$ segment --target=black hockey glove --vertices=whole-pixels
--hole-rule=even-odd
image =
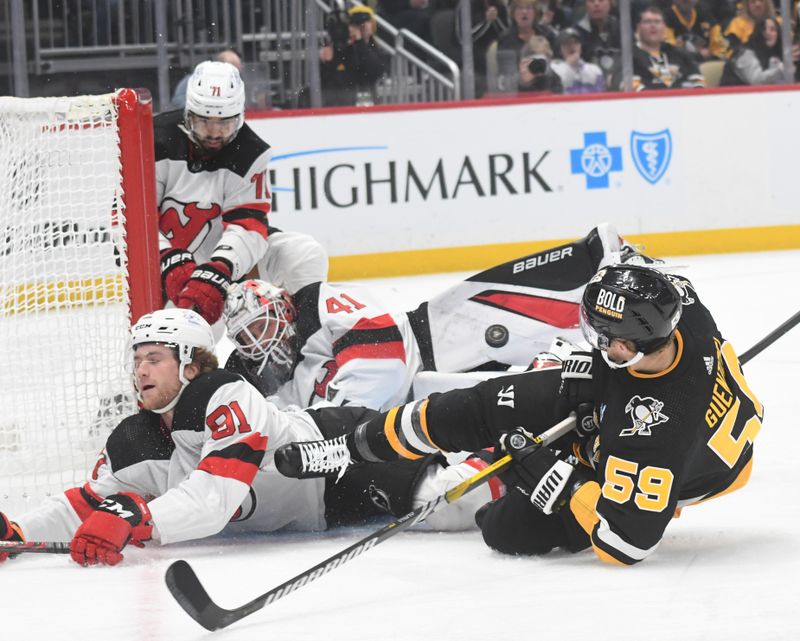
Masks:
[[[562,401],[566,406],[567,411],[573,411],[577,413],[576,430],[581,437],[593,434],[597,429],[593,414],[592,373],[592,352],[580,351],[572,351],[562,362],[561,383],[559,391]]]
[[[574,484],[571,480],[575,471],[573,466],[558,458],[552,450],[533,441],[533,435],[519,427],[501,436],[501,448],[513,457],[512,469],[516,479],[507,481],[515,489],[527,497],[534,506],[547,515],[559,510],[569,499]]]
[[[592,353],[585,351],[573,351],[562,361],[561,384],[559,392],[562,397],[566,399],[571,409],[576,409],[582,404],[593,402],[592,391]]]

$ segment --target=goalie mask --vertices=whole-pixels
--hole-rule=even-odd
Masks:
[[[601,350],[603,357],[611,368],[627,367],[636,363],[645,355],[655,351],[668,342],[680,320],[682,308],[680,293],[664,273],[656,269],[640,265],[616,264],[602,269],[591,279],[584,292],[580,310],[580,323],[585,339],[596,349]],[[613,363],[607,356],[608,347],[614,338],[632,342],[638,352],[635,357],[621,364]]]
[[[237,352],[245,359],[257,365],[256,374],[260,376],[268,372],[274,379],[270,387],[279,386],[288,381],[294,368],[297,355],[296,311],[291,297],[287,291],[263,281],[253,279],[232,285],[228,293],[223,314],[229,339],[234,343]]]
[[[187,309],[174,308],[159,310],[143,315],[131,329],[131,346],[134,353],[139,345],[150,343],[162,344],[174,348],[179,364],[179,372],[178,376],[182,386],[177,395],[166,406],[153,411],[162,414],[174,408],[185,388],[191,382],[184,375],[185,367],[192,363],[196,348],[201,348],[209,352],[213,352],[215,344],[213,333],[209,324],[198,313]],[[140,402],[142,400],[137,389]]]
[[[234,139],[244,123],[245,89],[237,68],[228,62],[205,61],[197,65],[187,85],[186,100],[184,112],[184,125],[187,133],[193,142],[208,152],[212,153],[220,150]]]

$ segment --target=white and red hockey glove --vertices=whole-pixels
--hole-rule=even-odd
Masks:
[[[7,518],[6,515],[0,512],[0,540],[7,541],[24,542],[24,537],[18,525]],[[0,563],[9,558],[9,553],[0,552]]]
[[[197,266],[192,253],[184,249],[175,248],[163,250],[160,255],[162,285],[164,293],[168,299],[177,305],[179,296]]]
[[[76,562],[85,566],[98,564],[115,565],[123,560],[122,550],[129,542],[140,547],[144,547],[144,542],[151,539],[153,527],[150,512],[146,502],[140,495],[125,492],[108,496],[84,522],[75,533],[70,546],[71,557]]]
[[[227,292],[231,282],[231,269],[226,263],[219,260],[213,260],[197,267],[179,295],[176,305],[181,308],[194,309],[210,324],[214,324],[221,317]]]

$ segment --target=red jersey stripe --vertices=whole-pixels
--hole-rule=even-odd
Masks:
[[[509,292],[487,291],[472,297],[471,300],[534,319],[562,329],[579,327],[579,304],[572,302]]]
[[[345,348],[338,352],[335,357],[336,362],[339,368],[351,360],[356,359],[398,359],[405,363],[406,359],[405,350],[402,341],[391,341],[391,342],[372,344],[356,344]]]

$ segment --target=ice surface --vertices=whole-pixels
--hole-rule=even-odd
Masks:
[[[193,639],[316,641],[490,639],[545,641],[571,639],[630,641],[800,640],[800,503],[793,485],[797,467],[797,377],[800,370],[800,331],[798,327],[744,368],[752,387],[766,406],[766,420],[757,442],[754,471],[749,485],[739,492],[684,511],[681,518],[672,522],[657,553],[634,568],[607,567],[588,552],[577,554],[556,553],[540,558],[506,558],[486,548],[477,532],[454,534],[412,532],[400,534],[346,565],[223,631],[208,633],[191,620],[172,599],[163,582],[164,571],[172,560],[188,559],[215,600],[224,607],[239,606],[368,534],[372,528],[340,530],[320,535],[279,534],[234,540],[229,538],[127,551],[125,562],[116,568],[80,568],[63,556],[25,556],[0,566],[0,626],[8,639],[96,640]],[[725,335],[741,353],[798,310],[797,284],[800,279],[800,251],[679,258]],[[460,276],[450,275],[374,281],[403,308],[410,308]]]

